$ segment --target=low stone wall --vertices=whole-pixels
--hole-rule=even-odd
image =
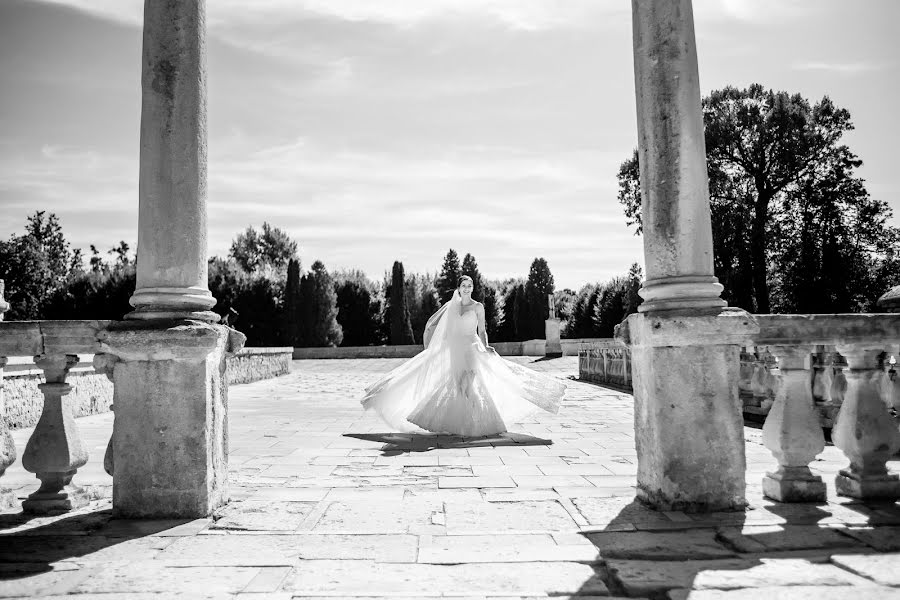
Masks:
[[[227,359],[227,371],[229,385],[249,383],[265,379],[272,378],[289,373],[292,358],[293,348],[289,347],[274,347],[270,348],[244,348],[237,354]]]
[[[411,358],[423,350],[423,345],[401,345],[393,346],[338,347],[294,348],[293,359],[336,359],[359,358]],[[536,339],[527,341],[511,342],[492,342],[491,344],[501,356],[544,356],[546,340]],[[577,356],[579,348],[584,344],[588,344],[596,340],[592,338],[587,339],[562,339],[561,343],[564,356]]]
[[[0,415],[11,429],[35,426],[40,416],[43,405],[43,396],[38,386],[43,380],[43,372],[32,365],[12,360],[3,373],[3,404],[0,408]],[[75,418],[109,411],[113,396],[113,386],[106,376],[94,371],[92,365],[92,356],[82,356],[83,360],[69,372],[66,381],[72,386],[72,390],[66,397],[66,401],[72,407]],[[292,347],[276,348],[246,348],[228,359],[227,367],[229,384],[242,384],[287,374],[290,370]]]

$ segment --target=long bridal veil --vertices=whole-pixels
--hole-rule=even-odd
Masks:
[[[424,336],[425,350],[367,388],[362,403],[365,408],[375,410],[392,428],[407,432],[424,431],[456,433],[469,436],[484,435],[506,431],[506,425],[520,420],[540,408],[556,414],[565,388],[564,382],[503,359],[487,349],[475,332],[472,312],[462,313],[461,298],[457,290],[451,300],[443,305],[428,321]]]

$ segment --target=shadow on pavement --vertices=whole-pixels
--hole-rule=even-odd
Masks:
[[[363,434],[347,433],[344,437],[383,443],[382,456],[392,456],[407,452],[425,452],[437,449],[465,448],[499,446],[525,446],[552,445],[554,441],[519,433],[506,433],[495,435],[479,437],[468,437],[445,434],[387,433],[379,433]]]
[[[113,546],[138,538],[154,535],[189,522],[189,520],[135,520],[113,519],[111,508],[58,518],[48,523],[9,533],[0,534],[0,582],[20,579],[55,570],[60,570],[59,562],[92,555],[92,560],[97,560],[96,553]],[[4,524],[9,528],[24,524],[34,519],[22,513],[2,515]],[[115,560],[116,556],[112,554],[108,559]],[[10,524],[18,520],[16,525]]]

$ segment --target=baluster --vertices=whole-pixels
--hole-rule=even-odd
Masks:
[[[753,406],[760,407],[767,398],[768,392],[766,383],[768,374],[766,368],[764,355],[765,349],[757,346],[754,353],[755,359],[753,362],[753,371],[750,383],[750,389],[752,397],[747,403]]]
[[[832,355],[833,378],[833,382],[830,393],[830,405],[839,410],[843,402],[847,388],[847,379],[846,375],[847,359],[836,350]]]
[[[104,374],[115,385],[114,376],[114,368],[119,359],[114,355],[103,353],[96,353],[93,359],[93,366],[96,372]],[[104,456],[103,464],[105,472],[111,476],[114,476],[114,471],[113,438],[115,434],[115,427],[110,437]],[[110,411],[114,411],[115,393],[115,386],[113,389],[113,396],[114,402],[110,406]]]
[[[766,349],[764,375],[765,398],[761,402],[761,408],[766,411],[770,410],[774,402],[779,386],[780,379],[779,374],[779,366],[777,357],[773,355],[770,349]]]
[[[1,479],[6,469],[16,460],[16,451],[14,442],[6,421],[6,413],[3,371],[8,361],[7,357],[0,357],[0,477]],[[17,498],[14,492],[2,486],[2,480],[0,480],[0,509],[11,508],[16,504]]]
[[[35,473],[42,485],[23,502],[23,511],[42,514],[66,511],[86,503],[86,499],[80,489],[72,485],[71,481],[77,470],[87,462],[88,454],[83,445],[70,407],[63,397],[71,391],[71,386],[65,382],[69,369],[78,363],[78,357],[74,355],[37,355],[34,360],[35,364],[44,371],[45,383],[38,385],[44,396],[43,409],[39,420],[27,444],[22,457],[22,464],[27,471]]]
[[[849,467],[841,470],[836,479],[837,494],[862,499],[874,499],[895,500],[900,498],[900,479],[897,474],[887,472],[886,462],[900,447],[900,432],[886,408],[881,396],[882,380],[885,375],[879,359],[884,349],[882,344],[838,344],[837,349],[846,359],[848,367],[846,374],[847,386],[842,405],[832,432],[833,443],[851,460]]]
[[[779,361],[778,385],[774,403],[766,418],[763,428],[763,443],[773,454],[778,462],[778,469],[763,477],[763,492],[767,497],[783,502],[820,502],[826,500],[826,487],[821,477],[812,474],[808,465],[825,448],[825,440],[814,404],[811,385],[811,358],[812,346],[788,346],[776,345],[770,347],[770,351]]]
[[[622,352],[623,358],[623,373],[624,387],[631,387],[631,382],[629,361],[630,357],[630,350],[624,348]]]
[[[752,378],[754,370],[755,356],[749,351],[749,347],[742,347],[740,354],[739,381],[738,380],[739,395],[745,403],[748,398],[752,398]]]
[[[601,352],[602,368],[602,372],[601,381],[605,382],[609,382],[609,367],[610,369],[609,360],[609,350],[605,348],[600,351]]]

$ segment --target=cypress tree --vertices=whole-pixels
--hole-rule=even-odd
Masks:
[[[451,248],[444,257],[444,261],[439,275],[435,283],[439,298],[442,304],[448,301],[452,298],[453,292],[458,288],[461,275],[461,269],[458,254]]]
[[[401,262],[395,261],[393,265],[390,293],[391,333],[391,345],[406,345],[415,343],[405,291],[405,282],[404,269]]]
[[[283,306],[284,324],[282,332],[286,343],[292,346],[298,346],[302,345],[301,332],[301,318],[300,309],[301,305],[300,274],[300,264],[298,260],[292,258],[288,264]]]
[[[466,275],[472,278],[473,282],[473,290],[472,297],[476,300],[480,301],[484,304],[484,283],[477,264],[475,257],[468,252],[463,259],[461,270],[461,275]]]

